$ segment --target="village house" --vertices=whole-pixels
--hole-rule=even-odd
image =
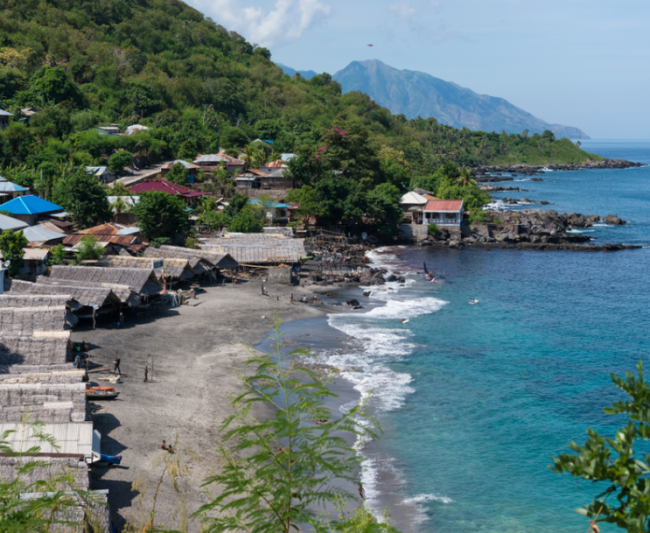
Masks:
[[[289,218],[289,210],[291,207],[291,205],[283,203],[273,201],[263,204],[261,204],[260,199],[252,199],[248,202],[253,205],[261,205],[266,209],[266,219],[275,221],[287,223]]]
[[[12,217],[23,221],[31,225],[35,224],[39,216],[48,215],[62,211],[62,207],[33,195],[17,197],[6,203],[2,204],[2,210],[11,213]]]
[[[45,248],[24,248],[23,265],[19,270],[20,274],[25,275],[42,275],[48,270],[48,259],[50,254],[50,250]],[[2,258],[2,254],[0,251],[0,258]]]
[[[286,162],[280,159],[274,161],[263,164],[260,168],[260,172],[261,171],[266,174],[278,171],[279,170],[283,172],[288,170],[288,166]]]
[[[1,109],[0,110],[0,130],[2,130],[8,127],[9,125],[9,117],[15,116],[13,114]]]
[[[115,177],[105,166],[95,167],[88,166],[84,168],[89,174],[93,175],[97,178],[100,183],[109,183],[114,181]]]
[[[185,201],[188,206],[196,204],[201,197],[207,195],[209,193],[193,191],[184,187],[172,183],[162,178],[158,178],[137,184],[131,187],[131,191],[135,196],[147,192],[158,191],[177,196]]]
[[[259,189],[261,186],[260,179],[266,175],[258,169],[250,169],[236,176],[235,181],[236,187],[240,189]]]
[[[173,166],[177,164],[181,164],[188,172],[188,182],[193,183],[196,176],[200,167],[197,165],[181,160],[176,160],[165,163],[160,169],[162,177],[166,176]]]
[[[400,203],[403,213],[403,220],[399,228],[406,237],[422,240],[428,235],[428,229],[431,224],[454,231],[459,231],[463,220],[463,200],[438,200],[429,193],[421,190],[417,192],[413,190],[402,196]]]
[[[286,189],[286,190],[294,188],[294,181],[285,175],[285,169],[278,169],[271,172],[266,172],[261,176],[259,178],[260,185],[262,189]]]
[[[244,170],[246,162],[240,159],[228,155],[222,152],[216,154],[204,155],[199,155],[193,163],[201,168],[205,172],[211,173],[222,168],[232,173],[245,171]]]

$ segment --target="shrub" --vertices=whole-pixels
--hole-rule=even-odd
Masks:
[[[94,235],[87,235],[82,238],[77,247],[77,261],[93,260],[97,260],[105,253],[105,249]]]
[[[435,237],[440,235],[441,231],[435,223],[431,223],[428,227],[428,234]]]

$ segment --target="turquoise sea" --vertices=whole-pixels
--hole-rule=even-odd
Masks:
[[[407,287],[388,284],[364,300],[364,311],[329,316],[329,325],[348,336],[346,349],[326,350],[323,356],[341,368],[362,395],[369,395],[384,432],[382,439],[367,444],[362,452],[366,459],[363,477],[369,505],[378,511],[390,505],[394,525],[404,532],[466,533],[473,532],[526,533],[587,531],[589,524],[572,510],[590,501],[596,487],[550,472],[551,457],[563,452],[571,440],[584,441],[588,426],[611,434],[621,420],[603,414],[601,409],[619,396],[608,375],[633,370],[640,359],[648,362],[650,351],[650,166],[639,169],[544,173],[542,182],[525,181],[512,183],[530,192],[501,194],[550,201],[549,209],[602,215],[615,214],[628,221],[625,227],[596,226],[587,233],[599,242],[619,242],[643,245],[641,250],[607,253],[549,252],[474,249],[444,250],[410,247],[384,249],[370,253],[373,263],[407,274]],[[585,141],[583,148],[601,155],[650,163],[650,141]],[[433,272],[446,278],[446,283],[426,283],[419,274],[424,261]],[[479,299],[478,306],[467,305],[471,297]]]

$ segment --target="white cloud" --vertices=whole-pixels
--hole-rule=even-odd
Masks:
[[[406,19],[413,17],[416,13],[416,9],[411,5],[410,0],[402,0],[390,6],[388,10],[396,12],[399,17]]]
[[[330,13],[331,7],[316,0],[277,0],[273,8],[269,11],[259,7],[239,7],[239,0],[194,0],[193,4],[216,22],[231,30],[241,33],[251,42],[267,47],[297,40],[310,26]]]

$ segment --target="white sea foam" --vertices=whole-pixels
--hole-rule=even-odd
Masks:
[[[390,274],[398,270],[406,279],[405,283],[391,282],[371,288],[371,300],[379,300],[383,304],[361,313],[329,314],[328,321],[331,326],[346,334],[348,341],[343,349],[336,349],[319,354],[326,363],[337,368],[340,376],[350,381],[366,403],[368,400],[376,411],[392,411],[402,407],[408,395],[414,392],[412,386],[413,378],[409,373],[393,371],[389,366],[406,358],[418,347],[411,339],[413,335],[409,328],[399,322],[403,318],[412,319],[439,311],[448,302],[434,297],[419,297],[408,288],[417,283],[414,269],[406,267],[395,253],[390,252],[396,249],[385,247],[368,252],[367,256],[375,267],[386,268]],[[366,441],[358,439],[355,448],[364,459],[362,463],[361,479],[366,495],[366,502],[369,508],[374,510],[377,518],[381,520],[382,510],[376,500],[379,495],[378,482],[379,472],[390,471],[392,479],[401,478],[400,474],[390,459],[383,458],[380,465],[378,458],[365,455],[363,451]],[[351,402],[339,408],[344,412],[349,411],[357,402]],[[425,510],[416,506],[419,510],[416,514],[426,516]],[[366,424],[361,417],[357,423]]]
[[[402,503],[408,505],[423,503],[429,501],[436,501],[444,504],[448,504],[453,503],[453,500],[449,497],[432,494],[422,494],[417,496],[409,498],[404,499]]]

